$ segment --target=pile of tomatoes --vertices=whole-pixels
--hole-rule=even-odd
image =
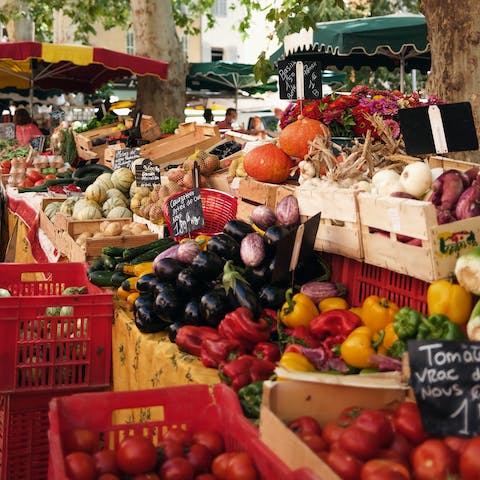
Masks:
[[[64,459],[67,477],[71,480],[222,480],[258,480],[259,476],[253,461],[247,452],[226,452],[223,436],[215,430],[198,430],[193,432],[177,429],[168,430],[157,447],[149,438],[139,435],[129,436],[123,439],[115,450],[100,447],[100,437],[92,430],[76,428],[67,433],[63,442],[66,455]]]
[[[339,476],[344,480],[480,480],[480,437],[469,439],[457,437],[433,438],[424,431],[417,405],[413,402],[405,401],[398,405],[395,410],[378,410],[355,407],[344,409],[336,419],[322,426],[311,416],[303,416],[289,422],[288,427],[293,431]]]

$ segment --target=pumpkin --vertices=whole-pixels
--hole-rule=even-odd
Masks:
[[[293,163],[290,157],[283,151],[273,143],[269,143],[259,146],[246,153],[244,157],[244,168],[247,174],[254,179],[262,182],[277,183],[282,183],[288,179]]]
[[[86,189],[84,193],[87,200],[92,200],[100,204],[101,203],[105,201],[106,197],[106,190],[102,184],[94,182],[93,184],[89,185]]]
[[[134,175],[130,169],[125,167],[120,168],[115,170],[114,171],[111,176],[111,180],[115,188],[119,190],[123,193],[127,193],[130,189],[131,185],[135,179]]]
[[[296,121],[289,124],[279,133],[279,146],[284,152],[292,157],[303,159],[308,152],[309,148],[309,142],[314,140],[317,135],[327,138],[330,134],[328,127],[320,121],[304,117],[299,117]]]
[[[133,214],[132,213],[128,208],[122,206],[118,206],[113,208],[108,212],[107,218],[132,218]]]

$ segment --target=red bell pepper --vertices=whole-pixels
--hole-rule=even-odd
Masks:
[[[253,356],[263,359],[269,360],[273,362],[277,362],[280,358],[280,350],[278,344],[270,342],[258,342],[255,346],[252,352]]]
[[[175,342],[179,349],[186,352],[199,357],[201,356],[201,348],[202,342],[206,339],[219,340],[220,336],[217,330],[214,328],[206,326],[201,326],[185,325],[179,329],[175,338]]]
[[[254,382],[266,380],[273,375],[276,364],[268,360],[258,358],[251,355],[243,355],[230,362],[221,364],[219,368],[219,375],[223,382],[228,384],[236,391],[237,391],[244,386]]]
[[[201,345],[201,359],[204,366],[212,368],[217,368],[221,363],[230,361],[236,358],[241,354],[245,353],[243,347],[238,340],[234,339],[221,338],[219,339],[212,339],[206,338]]]
[[[328,337],[334,336],[343,337],[343,339],[340,343],[357,327],[361,325],[361,320],[359,316],[348,310],[342,310],[338,309],[324,312],[321,313],[310,321],[309,325],[309,329],[312,335],[318,339],[323,340]]]
[[[220,335],[226,338],[237,339],[244,347],[247,351],[251,351],[256,344],[262,341],[267,341],[270,336],[271,321],[263,314],[257,319],[254,318],[253,313],[248,307],[239,307],[231,312],[227,313],[218,326],[218,331]]]
[[[310,331],[309,328],[303,325],[299,325],[289,329],[284,329],[284,333],[287,334],[287,343],[297,343],[303,346],[307,347],[314,348],[320,345],[321,341],[314,337]]]

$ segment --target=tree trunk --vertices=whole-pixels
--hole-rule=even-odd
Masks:
[[[168,62],[168,80],[161,80],[153,76],[138,77],[137,94],[137,107],[145,114],[152,115],[159,125],[166,117],[172,117],[177,120],[183,122],[186,97],[186,83],[187,65],[182,46],[175,29],[171,0],[131,0],[132,18],[136,50],[137,55]]]
[[[432,65],[426,87],[429,94],[434,94],[448,103],[470,101],[473,110],[477,134],[480,139],[480,119],[479,115],[480,101],[480,92],[478,86],[478,79],[480,75],[480,25],[478,21],[480,14],[480,2],[476,0],[421,0],[421,9],[426,18],[431,49]],[[450,156],[476,162],[480,161],[479,151],[472,151],[464,154],[447,154]]]

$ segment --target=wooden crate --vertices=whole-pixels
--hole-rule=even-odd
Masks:
[[[379,197],[369,193],[361,192],[358,196],[359,213],[365,262],[429,282],[449,278],[453,275],[455,264],[459,255],[468,252],[480,242],[480,222],[478,218],[471,218],[441,225],[438,225],[435,206],[429,202],[391,197]],[[421,242],[420,246],[404,243],[402,236],[414,238]]]
[[[294,192],[299,204],[300,213],[303,222],[321,211],[320,222],[315,242],[314,248],[320,251],[339,254],[354,259],[360,260],[364,257],[356,193],[349,189],[335,188],[324,190],[317,188],[310,189],[296,188]]]
[[[476,163],[467,162],[439,156],[434,155],[429,157],[428,164],[430,168],[442,168],[446,170],[450,169],[454,169],[462,171],[465,171],[475,166],[479,167],[480,165]]]
[[[113,170],[114,164],[115,153],[117,150],[121,150],[126,148],[126,144],[121,142],[117,143],[114,143],[116,144],[106,146],[104,153],[103,164],[107,166]]]
[[[80,133],[74,133],[74,136],[77,147],[77,153],[80,158],[87,160],[94,158],[98,158],[103,162],[105,150],[108,145],[104,143],[100,145],[93,145],[93,141],[100,138],[111,136],[120,135],[120,131],[118,128],[118,123],[114,124],[103,126]]]
[[[147,144],[140,147],[141,157],[150,159],[154,164],[164,166],[177,162],[182,163],[184,159],[193,153],[197,150],[206,150],[220,141],[220,136],[218,128],[212,125],[199,125],[194,122],[179,124],[179,133],[164,138]]]
[[[142,115],[140,126],[140,130],[142,138],[151,142],[156,140],[160,138],[162,133],[160,128],[156,121],[152,116],[146,115]],[[125,126],[127,129],[132,128],[134,120],[130,117],[125,118]]]

